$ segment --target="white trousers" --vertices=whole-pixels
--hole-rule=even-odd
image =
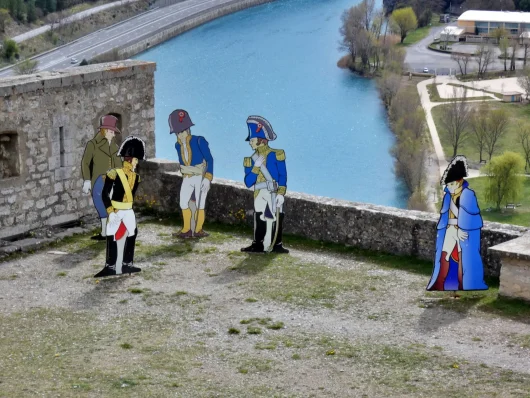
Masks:
[[[127,210],[119,210],[115,213],[118,217],[121,222],[123,222],[128,232],[128,236],[134,236],[136,227],[137,227],[135,213],[131,208]],[[118,230],[120,223],[116,223],[115,225],[111,226],[110,222],[107,222],[106,234],[109,236],[111,235],[115,235]]]
[[[460,243],[457,234],[458,229],[453,225],[449,225],[446,231],[444,240],[442,248],[442,252],[446,252],[447,253],[446,257],[446,261],[448,261],[453,250],[456,244],[457,246],[457,250],[460,254],[461,250]]]
[[[254,203],[254,209],[256,213],[262,213],[261,220],[267,222],[267,226],[266,233],[263,244],[265,248],[269,247],[271,243],[273,238],[272,234],[273,226],[273,222],[276,221],[276,214],[273,213],[273,219],[265,218],[264,215],[267,205],[269,206],[269,210],[272,212],[273,207],[272,204],[272,195],[269,191],[265,189],[261,189],[258,194],[255,198]],[[280,212],[283,212],[283,205],[279,208]]]
[[[196,175],[198,176],[184,177],[183,176],[181,189],[180,194],[180,206],[182,210],[189,208],[189,203],[193,192],[195,192],[195,196],[196,200],[200,198],[200,203],[198,203],[198,208],[205,210],[205,205],[207,193],[201,192],[201,185],[203,177],[200,175]]]

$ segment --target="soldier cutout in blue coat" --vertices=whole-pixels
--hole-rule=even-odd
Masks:
[[[244,158],[245,182],[246,186],[254,190],[254,239],[251,246],[241,249],[241,251],[251,253],[262,252],[289,253],[283,246],[282,240],[284,215],[283,209],[284,197],[287,187],[287,174],[284,150],[270,148],[267,143],[277,138],[272,128],[271,124],[264,118],[260,116],[249,116],[247,120],[248,136],[246,140],[255,152],[252,156]]]
[[[450,163],[442,176],[441,185],[445,185],[443,202],[437,227],[436,250],[433,273],[427,287],[427,291],[468,290],[487,290],[488,288],[484,280],[483,264],[480,253],[481,243],[481,229],[483,224],[475,192],[469,188],[468,182],[463,178],[467,176],[467,161],[464,156],[458,155]]]

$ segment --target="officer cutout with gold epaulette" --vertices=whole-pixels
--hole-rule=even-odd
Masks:
[[[244,159],[245,179],[246,186],[254,190],[254,239],[252,245],[240,250],[244,252],[262,252],[289,253],[283,246],[282,240],[284,215],[283,209],[284,197],[287,187],[287,175],[284,150],[273,149],[268,146],[268,142],[273,140],[277,137],[272,128],[271,124],[264,118],[260,116],[250,116],[247,120],[249,134],[246,140],[255,152],[252,156]]]
[[[118,156],[123,158],[123,167],[112,169],[107,172],[102,193],[102,198],[108,214],[108,220],[106,232],[107,236],[106,266],[93,277],[100,277],[138,272],[142,269],[133,266],[135,242],[138,231],[135,214],[132,207],[135,194],[141,180],[139,175],[135,171],[139,160],[145,160],[145,143],[140,138],[133,136],[128,136],[119,149]]]

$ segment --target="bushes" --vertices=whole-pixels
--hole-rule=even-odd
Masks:
[[[10,39],[5,39],[3,43],[2,54],[5,59],[9,61],[11,61],[13,58],[18,59],[19,53],[20,51],[17,44],[14,40]]]

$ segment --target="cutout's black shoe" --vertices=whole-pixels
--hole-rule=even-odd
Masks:
[[[100,234],[93,236],[89,239],[99,241],[103,241],[107,240],[107,237],[106,236],[102,236],[101,233]]]
[[[139,272],[141,271],[141,268],[135,267],[131,265],[127,264],[123,264],[122,267],[122,274],[125,274],[130,273],[128,274]]]
[[[263,243],[253,242],[252,245],[241,249],[242,252],[257,253],[263,253],[264,251],[264,247]]]
[[[98,274],[94,275],[94,279],[95,278],[110,276],[115,276],[116,274],[116,273],[115,269],[108,266],[105,266]]]
[[[286,254],[289,253],[289,250],[285,248],[284,248],[282,243],[275,245],[274,246],[272,250],[273,253],[282,253]]]

